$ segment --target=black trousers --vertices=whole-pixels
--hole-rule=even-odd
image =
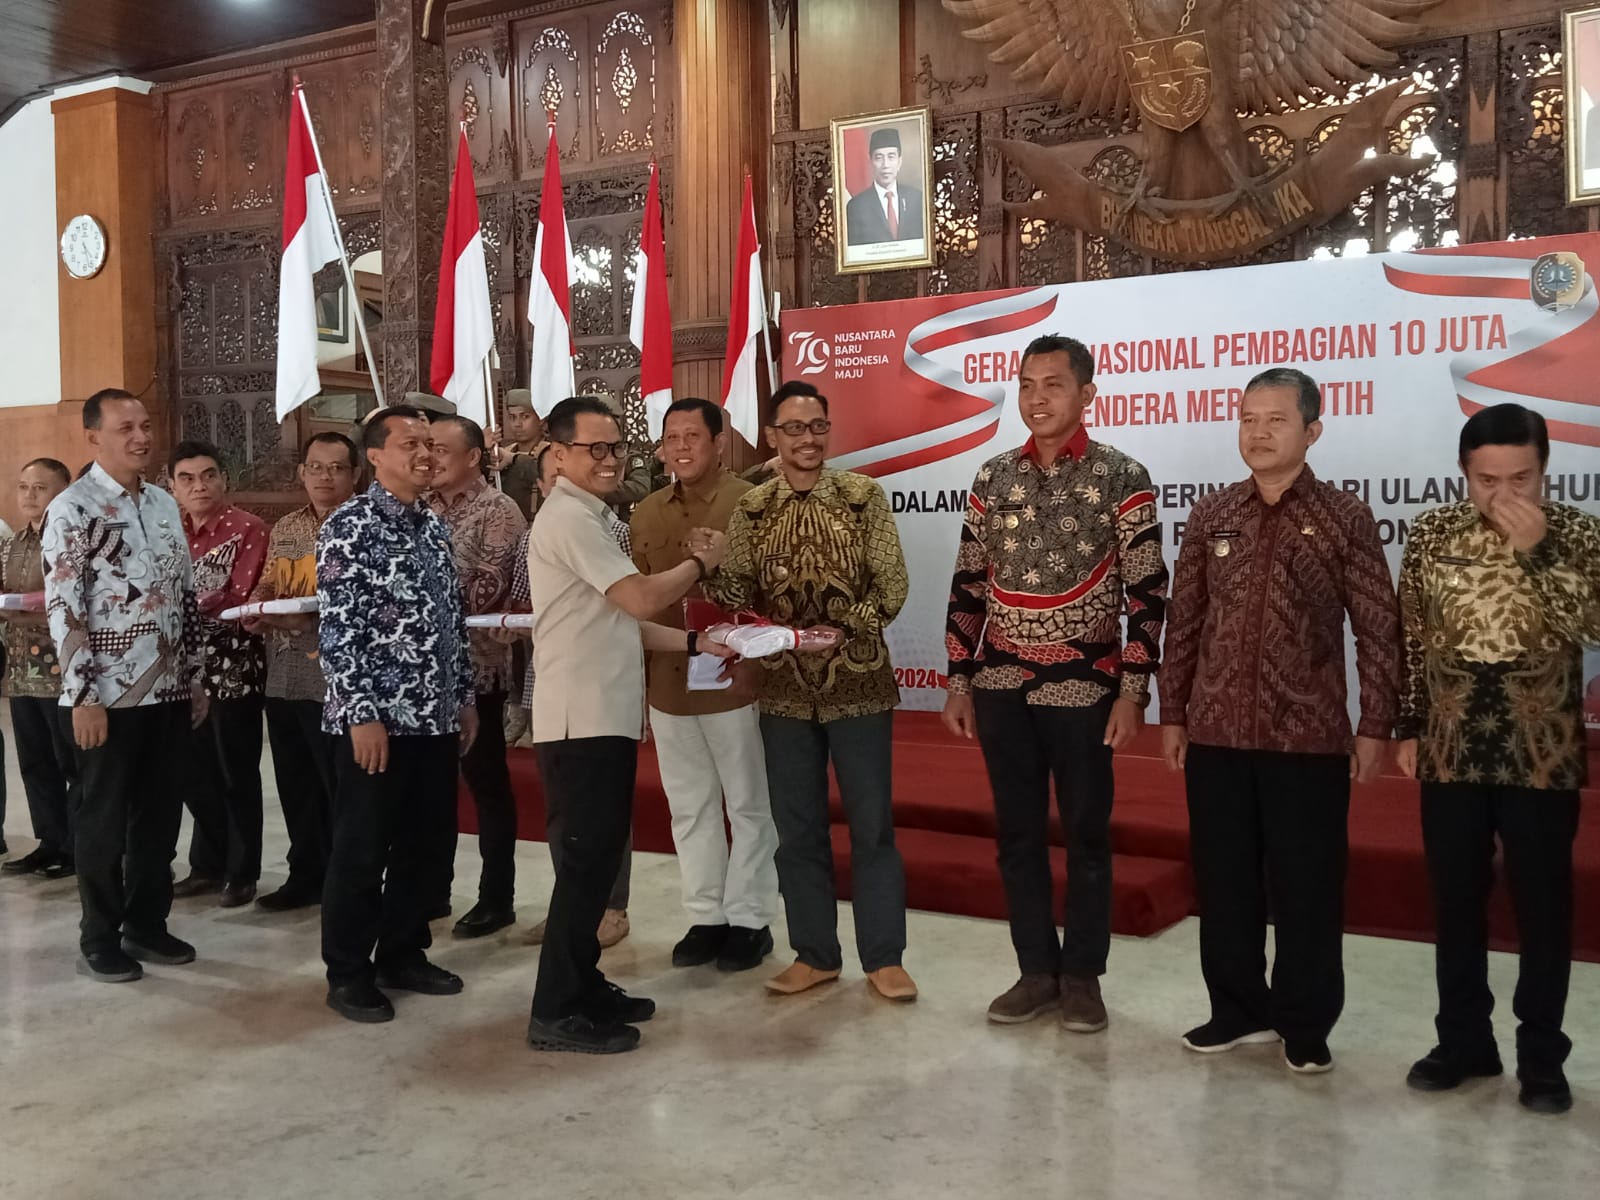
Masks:
[[[1573,915],[1572,850],[1579,819],[1579,794],[1575,791],[1541,790],[1518,787],[1424,782],[1421,787],[1423,836],[1436,913],[1436,976],[1440,1002],[1436,1023],[1440,1045],[1468,1056],[1494,1049],[1493,996],[1487,983],[1487,904],[1493,880],[1494,840],[1499,836],[1518,929],[1521,959],[1512,1009],[1518,1019],[1517,1050],[1519,1066],[1536,1069],[1560,1067],[1572,1045],[1561,1029],[1570,976]]]
[[[605,983],[598,966],[600,951],[597,934],[631,829],[638,742],[626,737],[606,736],[543,742],[535,744],[545,793],[555,798],[562,812],[561,853],[551,897],[532,1005],[534,1018],[557,1019],[583,1011],[587,999]]]
[[[266,731],[272,754],[275,779],[290,843],[288,853],[288,885],[321,893],[331,844],[331,809],[335,786],[335,739],[322,730],[323,703],[269,697],[265,701]]]
[[[71,731],[71,709],[63,708],[54,697],[11,697],[10,706],[18,767],[26,797],[34,834],[45,852],[71,855],[73,851],[73,820],[78,798],[78,776]],[[0,770],[5,766],[1,755]]]
[[[263,829],[263,797],[260,770],[263,735],[263,697],[256,695],[243,699],[211,699],[207,718],[192,735],[192,780],[185,799],[195,820],[188,854],[192,874],[242,884],[255,882],[260,876]]]
[[[322,951],[331,987],[372,980],[376,966],[403,965],[421,960],[432,941],[426,918],[430,885],[436,874],[437,832],[441,825],[440,810],[455,803],[459,738],[454,734],[431,736],[390,736],[387,770],[371,775],[356,765],[349,733],[336,738],[336,789],[333,805],[332,848],[324,883],[322,909]]]
[[[513,907],[518,814],[507,763],[503,718],[507,698],[504,692],[478,695],[476,703],[479,720],[478,734],[468,753],[461,758],[460,769],[476,804],[479,828],[479,846],[482,863],[478,894],[479,900],[499,908]]]
[[[1251,751],[1190,744],[1186,770],[1192,859],[1201,914],[1201,963],[1215,1021],[1230,1031],[1276,1030],[1287,1040],[1325,1040],[1342,1011],[1344,992],[1342,945],[1350,786],[1348,756]],[[1266,980],[1265,941],[1269,911],[1275,926],[1275,953],[1270,989]]]
[[[173,747],[183,745],[189,729],[190,705],[186,702],[171,702],[107,710],[108,736],[99,748],[74,750],[81,789],[74,833],[74,853],[82,912],[80,947],[85,954],[117,948],[122,930],[140,939],[164,933],[172,899],[172,867],[182,820],[182,801],[172,783],[171,766]],[[62,710],[69,724],[71,710]]]
[[[977,731],[992,789],[996,816],[998,861],[1006,894],[1012,938],[1021,973],[1086,977],[1104,975],[1109,952],[1112,875],[1110,820],[1115,792],[1111,749],[1103,743],[1111,702],[1109,698],[1092,707],[1072,708],[1029,704],[1018,690],[974,690]],[[1049,848],[1049,787],[1053,776],[1066,848],[1067,865],[1064,934],[1058,939]]]

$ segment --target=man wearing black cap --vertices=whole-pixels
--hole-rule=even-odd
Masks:
[[[872,186],[853,196],[846,205],[846,222],[848,245],[854,245],[924,239],[922,195],[917,188],[899,185],[897,181],[902,164],[900,132],[891,125],[873,129],[869,142],[873,181]]]

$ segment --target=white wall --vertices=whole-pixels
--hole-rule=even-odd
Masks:
[[[60,401],[60,358],[57,261],[59,232],[56,223],[54,123],[50,108],[51,100],[116,85],[147,93],[149,83],[117,77],[65,87],[29,103],[0,127],[0,230],[5,231],[4,268],[0,273],[0,363],[5,364],[6,378],[0,389],[0,408],[54,403]]]

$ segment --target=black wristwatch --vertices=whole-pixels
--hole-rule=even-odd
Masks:
[[[691,657],[698,655],[700,653],[697,648],[698,636],[699,630],[689,630],[687,633],[687,654]]]
[[[712,571],[698,553],[691,553],[690,557],[693,559],[697,566],[699,580],[703,581],[711,575]]]

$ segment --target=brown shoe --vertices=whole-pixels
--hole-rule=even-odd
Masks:
[[[605,912],[597,932],[599,944],[602,949],[612,947],[628,936],[631,928],[626,910],[613,910],[609,909]]]
[[[1003,1024],[1021,1024],[1032,1020],[1056,1006],[1060,998],[1060,984],[1056,975],[1034,974],[1023,974],[1011,988],[992,1002],[987,1011],[988,1021]]]
[[[1060,982],[1060,1009],[1062,1026],[1069,1031],[1080,1033],[1094,1033],[1105,1029],[1108,1024],[1108,1016],[1103,1002],[1098,978],[1092,977],[1083,978],[1062,976]]]
[[[778,975],[766,981],[766,989],[774,994],[790,995],[799,993],[835,980],[841,975],[839,969],[827,970],[816,969],[798,960]]]
[[[873,988],[885,999],[902,1002],[914,1001],[919,993],[917,987],[907,972],[900,965],[893,965],[868,973],[867,978]]]
[[[524,934],[522,938],[523,945],[539,946],[545,941],[547,921],[541,920]]]

